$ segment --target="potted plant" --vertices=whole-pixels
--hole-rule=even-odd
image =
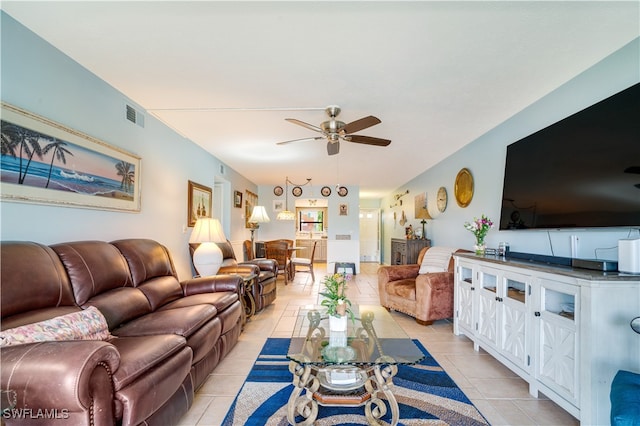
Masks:
[[[345,274],[336,273],[336,274],[326,276],[323,282],[324,287],[324,291],[318,293],[325,298],[322,300],[321,305],[327,308],[327,313],[329,314],[330,330],[335,331],[346,331],[347,325],[347,314],[353,322],[355,319],[353,311],[351,309],[352,304],[346,296],[347,282],[350,277]]]

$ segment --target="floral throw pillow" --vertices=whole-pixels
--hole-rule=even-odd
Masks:
[[[106,340],[111,336],[109,332],[107,321],[98,309],[94,307],[90,307],[81,311],[56,317],[52,319],[5,330],[0,333],[0,347],[47,341],[88,340]]]

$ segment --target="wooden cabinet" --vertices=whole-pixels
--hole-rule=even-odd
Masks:
[[[314,256],[314,262],[326,262],[327,256],[327,239],[296,239],[296,247],[302,247],[302,249],[298,250],[296,254],[297,256],[305,258],[310,258],[312,251],[314,242],[317,242],[316,250]]]
[[[640,371],[640,340],[628,324],[640,311],[640,276],[584,270],[486,256],[482,257],[466,254],[454,254],[455,261],[454,318],[454,335],[464,334],[474,342],[474,349],[482,348],[529,383],[529,392],[536,397],[540,391],[585,424],[608,424],[610,409],[609,392],[613,378],[618,370]]]
[[[406,240],[408,239],[397,239],[393,238],[391,241],[391,264],[394,265],[416,264],[419,253],[422,248],[430,246],[430,240],[426,239]]]

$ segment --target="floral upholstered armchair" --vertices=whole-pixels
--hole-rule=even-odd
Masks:
[[[434,320],[453,318],[454,288],[454,261],[452,256],[453,252],[466,252],[466,250],[459,250],[443,247],[425,247],[420,252],[416,264],[383,266],[377,270],[380,304],[389,310],[395,310],[413,316],[420,325],[430,325]]]

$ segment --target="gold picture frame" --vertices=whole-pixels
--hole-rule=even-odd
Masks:
[[[194,182],[189,179],[188,183],[187,218],[188,226],[193,228],[198,218],[208,218],[212,217],[212,190],[211,188]]]
[[[245,227],[249,229],[255,229],[255,224],[249,222],[249,220],[253,211],[253,207],[255,207],[258,203],[258,195],[246,189],[245,206]]]
[[[2,158],[0,165],[0,179],[2,183],[1,198],[7,201],[40,204],[52,204],[61,206],[132,212],[139,212],[141,208],[141,161],[140,157],[93,137],[38,115],[3,102],[1,106]]]

